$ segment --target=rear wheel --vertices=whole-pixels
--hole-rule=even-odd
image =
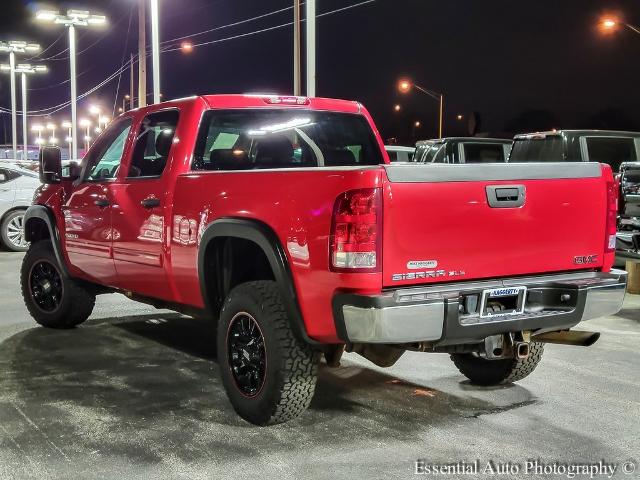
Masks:
[[[244,419],[254,424],[263,425],[282,423],[297,417],[307,408],[313,396],[317,377],[318,357],[310,346],[298,340],[291,328],[277,285],[271,281],[259,281],[242,284],[233,289],[226,300],[221,313],[217,335],[217,350],[223,384],[234,409]]]
[[[452,354],[451,357],[458,370],[473,383],[478,385],[487,386],[512,383],[520,380],[526,377],[534,371],[541,359],[544,349],[543,344],[539,342],[530,342],[529,353],[528,358],[522,359],[513,358],[498,360],[488,360],[473,354]]]
[[[16,210],[7,214],[0,225],[0,238],[4,247],[12,251],[21,252],[28,250],[28,243],[25,238],[24,231],[24,222],[25,210]]]
[[[23,260],[21,271],[21,288],[24,301],[29,312],[36,322],[43,326],[53,328],[71,328],[83,322],[91,315],[95,302],[95,294],[91,291],[89,286],[67,276],[63,273],[55,255],[50,241],[41,241],[31,245]]]

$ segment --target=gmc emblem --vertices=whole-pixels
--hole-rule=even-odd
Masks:
[[[598,255],[590,255],[588,256],[578,256],[574,257],[574,264],[578,265],[593,264],[597,263],[598,261]]]

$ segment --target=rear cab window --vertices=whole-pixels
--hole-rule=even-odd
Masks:
[[[549,135],[545,136],[530,138],[515,138],[509,159],[509,162],[519,163],[522,162],[551,162],[574,161],[580,161],[580,158],[567,158],[565,151],[564,140],[561,135]]]
[[[209,110],[204,115],[197,141],[192,166],[193,170],[221,171],[290,168],[378,165],[384,163],[381,151],[374,134],[365,117],[355,114],[307,110],[279,109],[241,109],[235,110]]]

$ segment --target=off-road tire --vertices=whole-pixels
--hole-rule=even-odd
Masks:
[[[310,346],[297,338],[292,329],[277,284],[272,281],[255,281],[239,285],[232,290],[225,301],[220,315],[217,336],[217,349],[222,381],[233,408],[241,417],[251,423],[262,426],[281,423],[294,419],[307,409],[313,396],[317,379],[318,356]],[[252,397],[243,392],[232,371],[230,355],[233,349],[229,338],[232,324],[238,315],[250,315],[258,326],[263,339],[265,364],[264,374],[260,389]]]
[[[50,240],[46,240],[32,243],[23,260],[21,270],[21,288],[24,301],[29,312],[36,322],[45,327],[60,329],[67,329],[75,327],[85,321],[92,313],[95,303],[95,295],[91,290],[90,286],[65,275],[57,260]],[[36,303],[30,281],[32,269],[42,262],[49,266],[53,266],[59,276],[62,288],[58,307],[52,311],[45,311]]]
[[[19,227],[21,223],[20,217],[24,218],[26,210],[14,210],[8,213],[7,213],[0,224],[0,244],[6,249],[15,252],[24,252],[28,250],[28,244],[21,245],[17,245],[12,242],[9,237],[9,229]],[[14,225],[17,221],[18,225]]]
[[[543,343],[537,342],[531,342],[529,356],[525,359],[520,360],[515,358],[499,360],[489,360],[470,354],[452,354],[451,358],[458,370],[474,384],[485,386],[508,384],[518,381],[526,377],[533,372],[540,361],[544,350]]]

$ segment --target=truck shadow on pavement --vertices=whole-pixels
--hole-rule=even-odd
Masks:
[[[483,390],[469,387],[457,375],[445,380],[449,392],[413,383],[346,361],[340,370],[321,366],[315,397],[309,410],[299,419],[284,425],[260,429],[243,422],[231,408],[218,375],[213,327],[208,323],[171,313],[114,319],[93,320],[74,330],[55,330],[36,328],[16,334],[0,345],[0,448],[28,449],[31,456],[64,455],[68,458],[90,454],[129,457],[139,462],[157,462],[168,453],[182,459],[202,458],[214,452],[228,461],[270,451],[298,450],[311,442],[325,445],[348,444],[350,438],[363,436],[372,441],[406,440],[426,428],[528,406],[538,401],[525,388],[516,385],[503,388],[500,405],[483,397]]]

